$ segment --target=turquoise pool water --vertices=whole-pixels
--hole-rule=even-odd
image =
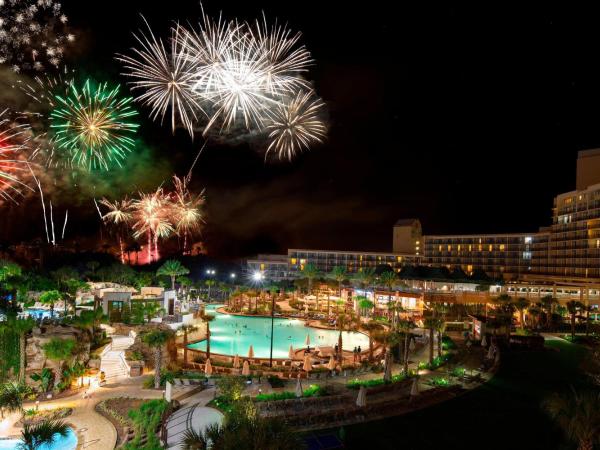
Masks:
[[[25,309],[26,314],[27,313],[33,318],[37,320],[48,318],[52,317],[51,311],[46,309],[27,308],[29,309]],[[55,310],[53,316],[56,317],[58,316],[58,312],[56,311]]]
[[[43,445],[37,448],[39,450],[72,450],[76,449],[77,445],[77,438],[73,430],[69,428],[68,436],[62,437],[56,434],[54,441],[51,445]],[[14,439],[7,439],[5,440],[0,440],[0,450],[14,450],[18,449],[18,445],[20,442],[20,440]]]
[[[268,358],[270,351],[271,318],[262,317],[246,317],[219,313],[214,310],[223,305],[210,305],[205,308],[207,312],[215,314],[215,320],[210,323],[211,335],[211,352],[229,355],[239,354],[241,358],[247,356],[250,345],[252,345],[255,357]],[[318,329],[304,326],[304,322],[300,320],[279,318],[274,318],[273,358],[288,358],[290,344],[294,349],[305,348],[307,334],[310,338],[310,346],[334,346],[338,341],[338,331]],[[352,332],[343,332],[343,349],[350,350],[360,345],[363,351],[368,348],[368,337],[362,333]],[[187,346],[192,349],[206,350],[206,341],[202,341]]]

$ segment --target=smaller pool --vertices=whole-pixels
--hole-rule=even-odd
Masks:
[[[60,437],[59,435],[55,435],[53,443],[49,445],[43,445],[38,447],[38,450],[75,450],[77,446],[77,438],[75,433],[70,427],[66,437]],[[0,439],[0,450],[17,450],[21,441],[17,439]]]
[[[37,320],[54,317],[58,317],[58,312],[54,310],[53,314],[50,310],[44,309],[33,308],[29,308],[24,310],[24,312],[33,318]]]

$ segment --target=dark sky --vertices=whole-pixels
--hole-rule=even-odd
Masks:
[[[215,256],[236,257],[262,252],[284,251],[289,247],[391,250],[391,227],[398,218],[420,217],[426,234],[531,231],[549,223],[554,194],[574,189],[576,151],[600,145],[600,15],[577,7],[516,9],[488,4],[465,8],[447,5],[441,8],[411,6],[392,9],[387,2],[366,2],[357,7],[350,2],[305,1],[299,2],[235,2],[223,0],[203,4],[208,13],[250,19],[266,14],[268,19],[277,18],[303,34],[303,40],[317,61],[309,76],[330,110],[330,134],[326,144],[298,157],[293,163],[265,164],[255,148],[210,144],[201,157],[194,173],[194,184],[205,187],[208,201],[205,237],[210,252]],[[81,54],[69,64],[93,75],[123,81],[113,55],[133,45],[130,33],[142,24],[138,13],[145,15],[157,33],[165,35],[171,20],[197,22],[201,9],[196,1],[105,0],[100,3],[64,0],[64,8],[81,35]],[[191,141],[183,131],[172,138],[170,129],[145,121],[141,131],[145,140],[157,149],[158,158],[168,159],[177,173],[185,174],[202,140]]]

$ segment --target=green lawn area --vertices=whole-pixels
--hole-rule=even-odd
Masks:
[[[458,398],[418,412],[385,420],[346,427],[346,446],[352,449],[503,449],[570,449],[561,432],[545,414],[539,405],[549,393],[568,389],[570,384],[580,386],[587,383],[577,367],[586,352],[583,348],[565,341],[549,341],[547,347],[558,351],[507,353],[499,372],[489,383]]]

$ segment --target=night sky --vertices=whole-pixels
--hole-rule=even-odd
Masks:
[[[348,2],[234,2],[223,0],[203,4],[211,16],[222,10],[225,17],[256,18],[264,11],[269,20],[276,18],[303,34],[303,40],[317,62],[308,76],[329,108],[330,132],[327,142],[289,163],[265,164],[258,148],[247,145],[208,144],[194,171],[193,186],[207,188],[207,223],[204,235],[211,256],[233,258],[264,252],[281,252],[293,247],[391,251],[391,227],[398,218],[419,217],[425,233],[528,232],[549,224],[553,195],[574,189],[576,151],[600,146],[600,15],[581,9],[503,9],[487,4],[466,8],[459,7],[391,9],[385,2],[366,2],[359,8]],[[171,20],[196,23],[200,15],[199,2],[188,0],[153,1],[108,0],[98,3],[64,0],[63,5],[79,37],[78,52],[67,63],[86,74],[124,83],[119,64],[113,59],[115,52],[127,53],[134,42],[130,32],[142,26],[140,12],[147,18],[156,33],[166,37]],[[199,135],[193,143],[182,129],[173,137],[169,127],[149,122],[146,109],[140,108],[143,117],[141,135],[153,151],[159,168],[147,182],[157,184],[174,172],[185,175],[202,141]],[[82,202],[77,211],[82,226],[74,225],[70,233],[98,230],[99,221],[91,203]],[[10,219],[3,217],[5,241],[24,234],[6,226]],[[36,220],[27,229],[30,237],[43,231]],[[123,193],[136,190],[125,182]]]

